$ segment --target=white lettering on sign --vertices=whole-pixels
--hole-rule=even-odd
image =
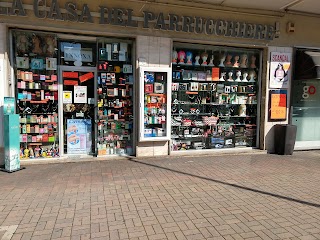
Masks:
[[[314,95],[316,92],[316,87],[312,85],[310,86],[305,86],[303,87],[303,91],[302,98],[305,99],[309,98],[310,95]]]
[[[65,48],[64,57],[65,61],[71,61],[88,62],[92,62],[93,60],[92,52],[91,50],[87,50],[71,49]]]

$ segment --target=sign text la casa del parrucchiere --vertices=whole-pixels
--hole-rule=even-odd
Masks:
[[[181,16],[174,14],[155,13],[148,11],[143,11],[143,28],[150,28],[162,30],[212,35],[231,37],[242,38],[268,40],[273,40],[274,37],[275,27],[271,25],[256,24],[218,19],[188,16]],[[59,0],[52,0],[49,6],[47,0],[34,0],[33,5],[33,12],[36,17],[42,19],[50,19],[63,21],[95,23],[91,13],[91,10],[87,3],[80,6],[76,3],[70,2],[65,3],[64,8],[59,8]],[[103,25],[106,24],[121,26],[138,28],[139,26],[138,21],[134,20],[134,14],[132,9],[114,8],[100,6],[98,10],[100,16],[99,19],[99,24]],[[19,16],[27,16],[26,10],[23,6],[22,0],[13,0],[11,7],[0,7],[0,15]]]

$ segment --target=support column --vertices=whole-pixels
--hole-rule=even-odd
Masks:
[[[153,67],[166,67],[171,66],[171,39],[169,38],[158,37],[146,36],[138,36],[136,39],[137,50],[136,55],[138,61],[144,58],[146,66]],[[169,141],[156,141],[154,142],[138,142],[136,149],[136,157],[149,156],[161,156],[169,154]],[[143,119],[137,119],[135,124],[139,124],[139,121],[143,121]],[[139,99],[138,93],[136,99]],[[167,121],[171,121],[171,119],[167,119]],[[139,115],[137,111],[137,117]]]
[[[7,53],[7,28],[5,24],[0,24],[0,166],[4,165],[4,153],[3,124],[4,120],[3,111],[3,103],[4,97],[7,93],[8,88],[7,59],[8,54]]]

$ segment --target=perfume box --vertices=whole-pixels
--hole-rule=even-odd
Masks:
[[[112,60],[117,61],[119,60],[119,50],[120,44],[118,43],[112,43],[112,56],[111,54]]]
[[[53,81],[57,81],[57,75],[51,75],[51,80]]]
[[[99,51],[99,60],[108,60],[107,52],[106,48],[100,48]]]
[[[112,50],[110,49],[112,49],[112,45],[110,44],[106,44],[107,59],[107,60],[111,60],[111,54]]]
[[[48,142],[49,138],[48,134],[43,134],[42,137],[43,142]]]
[[[123,42],[121,42],[120,45],[119,60],[120,61],[126,61],[126,59],[128,48],[128,44]]]
[[[48,138],[49,143],[50,142],[54,142],[55,140],[55,136],[51,136],[49,137]]]
[[[220,76],[219,78],[220,72],[219,68],[215,67],[213,67],[212,70],[212,81],[219,81],[219,80]]]
[[[30,133],[30,126],[31,128],[30,124],[27,124],[26,127],[26,133]]]
[[[42,142],[42,135],[37,135],[36,138],[37,138],[37,142]]]
[[[28,140],[28,136],[26,134],[22,134],[21,137],[21,139],[22,137],[21,142],[27,142]]]
[[[22,125],[21,129],[21,133],[25,134],[26,132],[27,134],[26,125]]]

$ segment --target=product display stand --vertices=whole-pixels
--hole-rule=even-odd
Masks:
[[[194,150],[242,147],[253,147],[256,145],[257,125],[257,107],[258,103],[257,98],[258,89],[256,80],[258,72],[255,60],[258,53],[253,51],[248,53],[247,50],[231,50],[224,54],[220,53],[221,49],[216,49],[210,57],[209,62],[211,61],[214,66],[207,65],[207,53],[200,54],[205,57],[200,60],[196,58],[192,59],[193,64],[180,64],[172,65],[173,70],[172,77],[171,140],[171,150],[176,151],[194,149]],[[177,52],[188,52],[190,56],[199,56],[199,49],[190,49],[186,47],[180,49],[176,46]],[[246,60],[248,54],[252,60],[252,64],[247,67]],[[247,76],[250,75],[254,81],[248,81]],[[227,52],[227,47],[221,51]]]
[[[97,86],[98,106],[97,104],[98,113],[97,134],[98,132],[97,145],[97,156],[118,155],[133,155],[133,90],[134,78],[131,51],[131,43],[119,40],[119,42],[115,41],[111,42],[101,38],[98,45],[98,82]]]

